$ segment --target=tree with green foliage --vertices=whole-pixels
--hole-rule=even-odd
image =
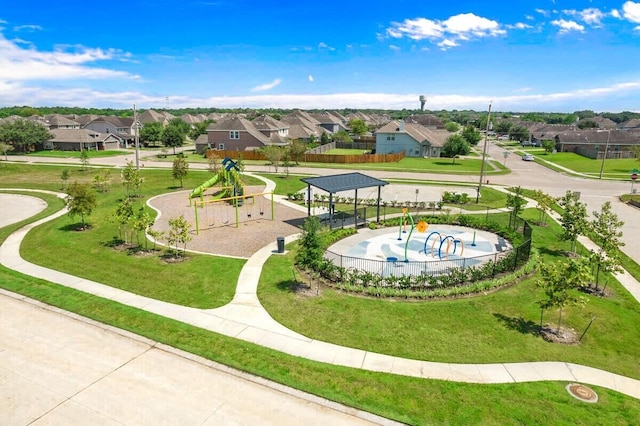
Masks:
[[[13,145],[4,142],[0,142],[0,152],[4,155],[5,159],[5,161],[8,161],[8,154],[6,154],[10,151],[13,151],[14,149]]]
[[[88,150],[86,149],[81,149],[80,156],[80,161],[82,165],[82,170],[85,171],[88,169],[89,165],[89,159]]]
[[[537,203],[536,208],[540,214],[539,225],[541,226],[546,225],[547,221],[548,213],[556,202],[556,198],[539,190],[535,190],[532,197]]]
[[[470,150],[469,144],[464,137],[458,134],[454,134],[449,136],[442,148],[442,154],[444,157],[453,158],[453,164],[455,164],[455,160],[457,156],[461,155],[465,155],[469,154]]]
[[[62,184],[62,189],[65,190],[67,186],[67,181],[68,181],[70,177],[70,173],[68,169],[63,169],[65,170],[62,170],[60,178],[61,178]]]
[[[289,148],[290,157],[294,160],[297,166],[300,160],[307,150],[308,148],[307,144],[303,141],[299,139],[295,139],[290,142]]]
[[[640,145],[633,145],[629,147],[629,149],[634,158],[635,158],[640,161]]]
[[[528,130],[526,127],[519,125],[515,125],[517,126],[514,126],[510,129],[509,134],[510,139],[520,142],[527,140],[529,140],[530,135]]]
[[[591,258],[596,267],[595,280],[595,287],[598,291],[600,273],[613,273],[622,272],[620,256],[620,247],[625,245],[621,240],[623,233],[621,229],[624,224],[619,218],[611,209],[611,203],[608,201],[601,206],[601,211],[593,211],[593,218],[588,225],[593,239],[598,246],[596,250],[591,252]]]
[[[527,203],[527,200],[523,196],[523,190],[519,185],[512,193],[510,192],[507,196],[506,205],[510,212],[510,220],[509,224],[516,228],[519,215],[523,210]]]
[[[553,308],[558,308],[559,312],[556,334],[560,331],[563,309],[567,306],[572,305],[583,306],[586,302],[586,298],[580,296],[577,290],[587,285],[592,278],[587,258],[582,258],[565,261],[559,261],[555,262],[541,261],[539,265],[540,278],[537,282],[537,286],[543,290],[545,297],[537,302],[542,310]]]
[[[513,126],[513,123],[509,121],[505,120],[500,120],[497,124],[494,129],[494,131],[498,134],[509,134],[509,132]]]
[[[191,125],[180,118],[174,118],[169,121],[167,127],[174,127],[179,130],[180,134],[182,135],[182,139],[184,140],[192,129]],[[205,130],[206,132],[206,128],[205,126]]]
[[[180,187],[183,187],[183,179],[187,176],[189,165],[183,155],[177,155],[173,162],[172,171],[172,176],[174,180],[180,180]]]
[[[330,142],[330,138],[327,132],[322,132],[320,139],[322,145],[326,144]]]
[[[461,134],[469,144],[473,146],[477,145],[480,140],[482,139],[482,135],[475,126],[471,125],[467,125],[462,130]]]
[[[559,205],[563,208],[560,221],[563,231],[560,237],[563,240],[571,242],[571,249],[576,256],[578,237],[586,234],[588,230],[588,225],[586,204],[579,201],[577,193],[567,191],[565,195],[558,200]]]
[[[148,228],[154,225],[154,221],[151,216],[142,205],[135,213],[132,218],[132,227],[136,234],[136,240],[138,245],[140,245],[140,234],[144,234]],[[144,238],[145,243],[144,248],[146,251],[148,247],[148,242],[147,238]]]
[[[151,122],[143,125],[139,132],[139,138],[141,143],[146,146],[155,145],[162,140],[162,136],[163,128],[162,123],[158,122]]]
[[[278,146],[270,145],[266,145],[261,150],[266,159],[270,164],[274,166],[276,174],[277,173],[281,161],[285,153],[283,148]]]
[[[187,134],[190,139],[194,141],[200,136],[206,134],[207,134],[207,128],[208,126],[211,122],[211,120],[205,120],[205,121],[198,123],[194,123],[191,127]]]
[[[162,130],[161,140],[164,146],[168,148],[173,148],[173,154],[176,154],[176,147],[182,146],[184,142],[184,134],[181,129],[177,126],[167,126]]]
[[[345,130],[339,130],[339,131],[333,134],[332,136],[332,140],[336,142],[350,143],[354,141],[353,140]]]
[[[133,204],[130,198],[126,197],[121,200],[113,214],[113,219],[111,219],[119,224],[118,229],[119,237],[125,244],[129,242],[128,235],[128,225],[132,219],[134,215]]]
[[[178,255],[180,255],[180,245],[183,247],[182,256],[186,256],[186,248],[187,244],[192,238],[189,233],[191,226],[186,220],[182,214],[178,218],[168,219],[169,228],[170,228],[166,236],[169,247],[174,247]]]
[[[53,136],[44,125],[34,121],[25,119],[17,119],[13,121],[6,121],[0,125],[0,143],[8,144],[14,147],[15,150],[21,152],[27,152],[35,149],[36,146],[42,144],[47,141],[53,139]]]
[[[85,218],[91,215],[97,204],[95,193],[88,184],[83,184],[75,182],[66,189],[67,196],[65,199],[65,204],[68,210],[68,215],[72,218],[79,215],[81,218],[82,225],[80,229],[87,229]]]
[[[323,257],[323,250],[320,232],[321,225],[319,219],[315,216],[310,216],[304,222],[302,228],[302,236],[299,241],[299,248],[296,257],[296,263],[303,268],[317,269]]]
[[[541,143],[542,148],[548,153],[552,153],[555,148],[556,150],[556,144],[554,140],[543,140]]]
[[[578,120],[577,127],[581,129],[599,128],[599,126],[594,120],[590,119],[583,119],[579,121]]]
[[[454,133],[460,130],[460,125],[457,123],[453,121],[448,121],[450,122],[445,123],[445,128],[448,132],[453,133]]]
[[[352,133],[353,134],[357,135],[361,135],[367,132],[368,132],[368,128],[366,124],[363,120],[355,118],[348,122],[348,125]]]
[[[140,189],[143,179],[141,178],[139,170],[135,167],[132,161],[128,160],[125,167],[122,169],[121,176],[123,183],[126,189],[127,197],[138,196],[140,195]]]

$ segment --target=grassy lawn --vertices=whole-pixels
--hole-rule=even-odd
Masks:
[[[291,270],[292,258],[288,257],[271,257],[263,270],[259,290],[260,301],[274,318],[288,327],[312,338],[366,350],[415,359],[447,362],[468,363],[476,362],[565,361],[582,364],[640,378],[640,372],[637,367],[640,357],[640,330],[635,326],[640,320],[640,306],[620,285],[611,283],[612,296],[605,298],[590,297],[584,309],[565,308],[563,322],[581,333],[593,316],[597,318],[580,345],[568,346],[547,343],[536,334],[541,311],[535,301],[542,297],[535,285],[536,277],[529,278],[509,288],[491,294],[466,299],[403,303],[399,301],[369,299],[350,295],[323,287],[321,297],[301,297],[290,290],[293,279]],[[545,261],[550,261],[568,248],[567,243],[557,243],[559,225],[550,222],[546,227],[534,227],[534,243]],[[556,324],[557,311],[545,312],[544,323]],[[527,215],[532,221],[538,218],[537,211],[528,211]]]
[[[366,152],[368,152],[367,150],[351,149],[342,149],[334,148],[324,153],[324,154],[331,155],[360,155]]]
[[[81,158],[81,151],[71,151],[49,150],[44,150],[30,153],[26,155],[39,157],[58,158]],[[109,150],[101,151],[92,150],[87,152],[88,158],[99,158],[116,156],[121,155],[127,155],[131,154],[131,151]]]
[[[590,159],[574,153],[562,152],[554,154],[543,153],[538,154],[540,159],[551,162],[556,165],[567,168],[576,172],[590,175],[593,177],[599,177],[600,170],[602,166],[602,160]],[[606,159],[602,177],[606,178],[623,179],[628,180],[630,175],[630,171],[634,169],[640,169],[640,162],[636,159]]]
[[[7,289],[254,374],[333,400],[409,424],[634,424],[640,416],[640,401],[605,389],[594,387],[600,396],[598,404],[584,404],[568,396],[563,382],[550,382],[501,385],[479,385],[417,379],[332,366],[291,356],[204,330],[80,292],[28,277],[0,267],[0,286]],[[272,257],[264,270],[260,290],[260,297],[274,315],[290,315],[285,320],[317,333],[326,333],[335,341],[349,336],[348,346],[374,345],[377,352],[417,353],[419,358],[443,359],[447,353],[455,360],[477,355],[473,362],[495,356],[489,363],[512,358],[570,360],[609,370],[638,377],[638,309],[621,288],[611,284],[614,294],[607,299],[592,299],[584,309],[566,308],[566,321],[581,331],[592,313],[598,318],[580,346],[559,348],[542,342],[530,332],[531,323],[538,324],[539,312],[535,303],[536,292],[530,280],[482,298],[423,303],[405,303],[358,298],[325,290],[320,297],[299,298],[288,290],[287,281],[291,279],[291,259],[286,257]],[[155,286],[163,286],[166,272],[177,265],[166,265],[159,280],[151,262],[121,262],[126,255],[118,252],[115,258],[106,253],[112,249],[99,245],[118,234],[115,224],[96,224],[99,215],[108,215],[121,189],[114,184],[111,192],[98,195],[101,207],[89,218],[94,227],[86,236],[65,230],[72,221],[61,217],[51,229],[38,228],[36,232],[50,249],[35,247],[22,251],[41,250],[40,256],[53,258],[50,244],[57,238],[67,239],[55,252],[57,260],[70,255],[86,256],[67,266],[78,275],[89,262],[97,275],[108,269],[118,269],[120,277],[138,273],[143,280],[145,271],[155,278]],[[0,171],[3,186],[59,189],[61,167],[2,165]],[[143,201],[153,194],[176,190],[169,171],[144,170]],[[534,234],[545,258],[567,248],[551,239],[556,230],[551,227],[534,229]],[[193,188],[206,179],[207,174],[190,172],[184,188]],[[201,290],[182,280],[175,292],[204,294]],[[90,181],[94,173],[71,170],[72,179]],[[51,203],[49,211],[57,210],[61,201],[45,195],[37,195]],[[20,226],[12,225],[0,230],[0,241]],[[86,255],[81,252],[97,248],[99,255]],[[556,314],[548,313],[544,321],[555,322]],[[214,264],[218,258],[201,256]],[[294,311],[284,304],[291,304],[299,308]],[[185,265],[193,265],[194,255]],[[375,326],[382,335],[371,332]],[[75,237],[78,241],[67,248]]]
[[[92,227],[89,231],[80,232],[73,230],[80,219],[64,216],[45,224],[29,233],[21,248],[21,255],[26,259],[37,264],[73,274],[131,292],[164,301],[199,308],[214,308],[228,303],[233,297],[238,275],[245,260],[199,255],[189,255],[188,260],[175,264],[167,264],[160,259],[161,250],[142,256],[134,255],[111,247],[113,241],[120,238],[118,223],[112,220],[116,207],[125,194],[123,186],[115,183],[109,192],[97,194],[98,206],[87,219]],[[50,184],[56,181],[61,168],[38,166],[30,167],[11,165],[11,169],[29,171],[15,174],[6,173],[7,167],[0,168],[0,175],[3,179],[4,186],[29,186],[24,184],[27,174],[37,182],[49,182],[45,185],[31,183],[31,187],[54,190],[60,190],[60,185]],[[174,186],[169,170],[141,170],[141,174],[145,179],[142,189],[142,197],[135,200],[134,209],[144,206],[147,199],[159,193],[180,190]],[[190,173],[184,183],[185,188],[193,188],[203,181],[207,173]],[[78,181],[90,182],[94,173],[71,170],[69,182]],[[150,215],[156,213],[149,209]]]

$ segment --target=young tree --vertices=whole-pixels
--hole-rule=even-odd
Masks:
[[[132,161],[127,161],[126,166],[122,169],[121,176],[126,189],[127,197],[139,196],[139,191],[143,180],[140,175],[139,171],[134,165]]]
[[[85,171],[88,169],[89,163],[89,157],[87,149],[81,149],[80,156],[80,161],[82,165],[82,170]]]
[[[79,215],[81,218],[83,230],[87,228],[85,218],[90,215],[97,204],[95,192],[90,187],[88,184],[82,184],[75,182],[69,186],[66,192],[67,194],[65,201],[66,206],[68,210],[68,215],[72,218]]]
[[[457,134],[449,136],[442,148],[442,155],[446,157],[453,158],[453,162],[455,165],[455,160],[457,156],[462,155],[466,155],[469,153],[470,149],[469,145],[465,138]]]
[[[329,135],[325,132],[324,131],[321,135],[320,140],[322,145],[329,143],[330,141]]]
[[[576,256],[577,244],[577,238],[582,235],[585,235],[588,229],[587,213],[586,204],[579,202],[577,194],[567,190],[565,195],[558,200],[559,204],[563,209],[560,221],[563,231],[560,237],[563,240],[571,242],[571,249]]]
[[[298,165],[301,158],[307,150],[307,145],[303,140],[295,139],[291,141],[289,147],[290,155],[294,162]]]
[[[529,138],[529,132],[527,128],[523,126],[519,125],[512,127],[509,132],[509,136],[511,140],[516,140],[519,142],[530,139]]]
[[[136,234],[137,245],[140,245],[140,236],[141,232],[144,236],[145,231],[153,225],[154,221],[151,216],[142,205],[138,210],[133,216],[133,222],[132,226]],[[147,245],[148,241],[147,238],[144,238],[145,244],[144,248],[147,250]]]
[[[552,153],[556,146],[555,141],[551,140],[543,140],[541,143],[542,148],[548,153]]]
[[[4,142],[0,142],[0,153],[1,151],[5,158],[5,161],[8,161],[8,157],[7,153],[14,150],[14,148],[13,146],[9,144]]]
[[[169,247],[174,246],[176,250],[179,254],[179,245],[183,245],[183,256],[186,255],[186,247],[188,242],[192,239],[189,233],[191,226],[185,219],[183,215],[182,215],[177,218],[169,219],[168,222],[170,228],[167,235],[167,240]]]
[[[70,177],[70,173],[68,169],[64,169],[61,173],[62,189],[65,190],[67,186],[67,182]]]
[[[540,216],[539,225],[546,225],[547,221],[547,214],[551,209],[556,202],[556,198],[539,190],[535,190],[533,194],[533,198],[537,201],[536,209],[540,212]]]
[[[126,197],[119,203],[113,216],[114,220],[119,224],[118,230],[120,239],[124,241],[125,244],[129,242],[128,235],[128,230],[127,226],[134,216],[133,205],[130,198]]]
[[[594,211],[592,220],[589,225],[595,243],[598,244],[598,250],[592,251],[591,258],[596,265],[595,284],[596,291],[598,289],[600,272],[609,272],[613,273],[622,271],[619,250],[625,244],[620,240],[623,234],[621,229],[625,222],[620,220],[616,214],[611,211],[611,204],[608,200],[602,206],[600,211]]]
[[[494,130],[499,134],[509,134],[509,130],[510,131],[513,124],[512,122],[504,120],[500,120],[496,125]]]
[[[526,199],[522,196],[523,192],[522,188],[518,186],[513,193],[509,193],[507,196],[506,206],[510,209],[510,226],[513,221],[514,228],[517,227],[517,219],[519,215],[522,211],[524,207],[527,203]]]
[[[262,150],[265,157],[268,162],[275,167],[275,171],[277,174],[280,162],[284,156],[284,150],[280,147],[272,145],[266,145]]]
[[[563,308],[569,305],[583,305],[587,299],[577,294],[576,290],[586,285],[591,279],[590,268],[585,258],[579,259],[570,259],[567,261],[560,261],[553,263],[541,261],[539,265],[539,270],[541,279],[537,281],[538,287],[542,288],[544,293],[545,298],[538,301],[539,306],[544,310],[551,308],[559,308],[558,324],[556,333],[560,332]]]
[[[482,135],[475,126],[471,125],[467,125],[462,130],[461,134],[470,145],[477,145],[481,139]]]
[[[334,133],[332,137],[333,141],[340,142],[349,143],[353,142],[353,140],[345,130],[339,130],[338,132]]]
[[[219,156],[214,153],[216,152],[209,152],[207,159],[208,166],[208,170],[212,173],[218,173],[221,167],[221,161]]]
[[[321,236],[320,235],[320,222],[318,218],[314,216],[311,216],[304,221],[302,229],[302,236],[299,242],[299,248],[296,257],[296,264],[312,269],[316,269],[319,265],[322,259],[323,253]]]
[[[184,156],[179,155],[173,160],[172,176],[174,180],[180,180],[180,187],[183,187],[183,179],[187,176],[189,165]]]

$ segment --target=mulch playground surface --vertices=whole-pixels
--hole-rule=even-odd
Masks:
[[[181,214],[191,226],[190,235],[192,239],[187,245],[187,249],[219,255],[247,258],[266,245],[276,241],[277,237],[286,237],[300,232],[299,226],[306,217],[306,213],[274,202],[274,220],[271,220],[271,200],[262,196],[246,199],[243,206],[238,208],[238,227],[236,227],[236,214],[235,207],[226,202],[209,203],[206,207],[198,208],[199,233],[196,233],[195,206],[189,204],[189,190],[157,196],[148,203],[161,212],[152,228],[165,232],[169,230],[168,220],[178,218]],[[264,186],[248,186],[245,191],[246,195],[260,193],[264,190]],[[212,199],[206,195],[204,201]]]

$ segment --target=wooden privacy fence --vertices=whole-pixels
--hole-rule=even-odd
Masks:
[[[397,162],[404,158],[404,151],[399,153],[387,154],[372,154],[350,155],[305,154],[301,154],[298,161],[324,163],[338,163],[342,164],[363,163],[384,163]],[[206,150],[206,157],[208,158],[214,154],[221,159],[228,157],[232,159],[237,160],[240,156],[244,160],[260,160],[267,161],[264,155],[258,151],[244,151],[222,150]]]

